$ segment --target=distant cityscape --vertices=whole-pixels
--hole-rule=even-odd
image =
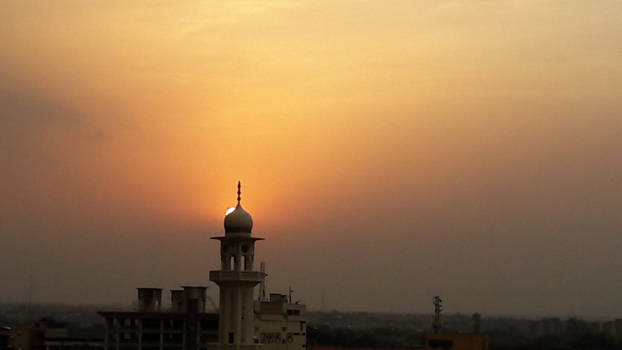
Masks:
[[[423,335],[432,331],[433,314],[407,314],[385,313],[343,312],[335,311],[308,311],[306,315],[308,324],[307,329],[307,340],[308,348],[324,348],[328,347],[349,348],[374,347],[409,348],[423,346]],[[607,321],[588,321],[577,318],[558,318],[550,317],[535,319],[512,317],[481,317],[481,333],[489,337],[489,349],[619,349],[622,342],[622,319]],[[50,338],[65,338],[62,348],[72,349],[96,348],[101,350],[104,346],[105,327],[104,318],[97,312],[104,310],[118,310],[119,306],[86,306],[26,304],[0,304],[0,323],[3,327],[0,333],[0,347],[9,350],[10,329],[25,325],[32,327],[39,320],[41,325],[47,324],[42,335],[43,345],[39,348],[52,349],[60,348],[52,345],[59,341]],[[449,332],[467,333],[473,330],[472,315],[450,314],[443,314],[443,330]]]

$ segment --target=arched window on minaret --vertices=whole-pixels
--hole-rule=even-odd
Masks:
[[[228,259],[228,255],[224,254],[221,254],[221,269],[224,270],[228,270],[228,265],[229,261]]]
[[[249,254],[248,255],[244,255],[244,269],[247,271],[252,271],[254,266],[253,261],[253,255]]]

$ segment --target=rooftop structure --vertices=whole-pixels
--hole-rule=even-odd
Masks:
[[[162,290],[158,288],[137,288],[138,294],[137,306],[135,310],[121,311],[98,312],[105,320],[106,332],[104,340],[105,350],[162,350],[166,349],[175,350],[191,349],[196,350],[207,350],[208,344],[217,341],[218,323],[218,314],[206,311],[206,287],[184,286],[182,290],[171,290],[171,307],[162,307]]]

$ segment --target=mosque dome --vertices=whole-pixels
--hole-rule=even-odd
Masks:
[[[245,233],[250,234],[252,229],[253,222],[252,221],[252,217],[239,203],[232,212],[226,215],[224,221],[225,233]]]
[[[240,182],[238,182],[238,201],[237,205],[233,210],[229,210],[224,219],[224,226],[226,234],[246,234],[250,235],[253,225],[252,216],[241,206],[240,202],[241,186]]]

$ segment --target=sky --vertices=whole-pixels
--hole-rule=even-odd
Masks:
[[[446,311],[487,315],[621,317],[622,258],[622,1],[339,0],[121,1],[6,1],[0,3],[0,276],[0,302],[59,303],[129,305],[135,298],[135,287],[157,286],[168,289],[183,285],[208,285],[212,296],[218,293],[207,272],[218,267],[218,243],[209,237],[222,235],[224,211],[235,204],[236,181],[242,180],[242,204],[254,217],[254,235],[267,239],[257,244],[256,259],[267,263],[269,292],[286,292],[289,286],[313,310],[433,312],[432,296],[443,295]]]

